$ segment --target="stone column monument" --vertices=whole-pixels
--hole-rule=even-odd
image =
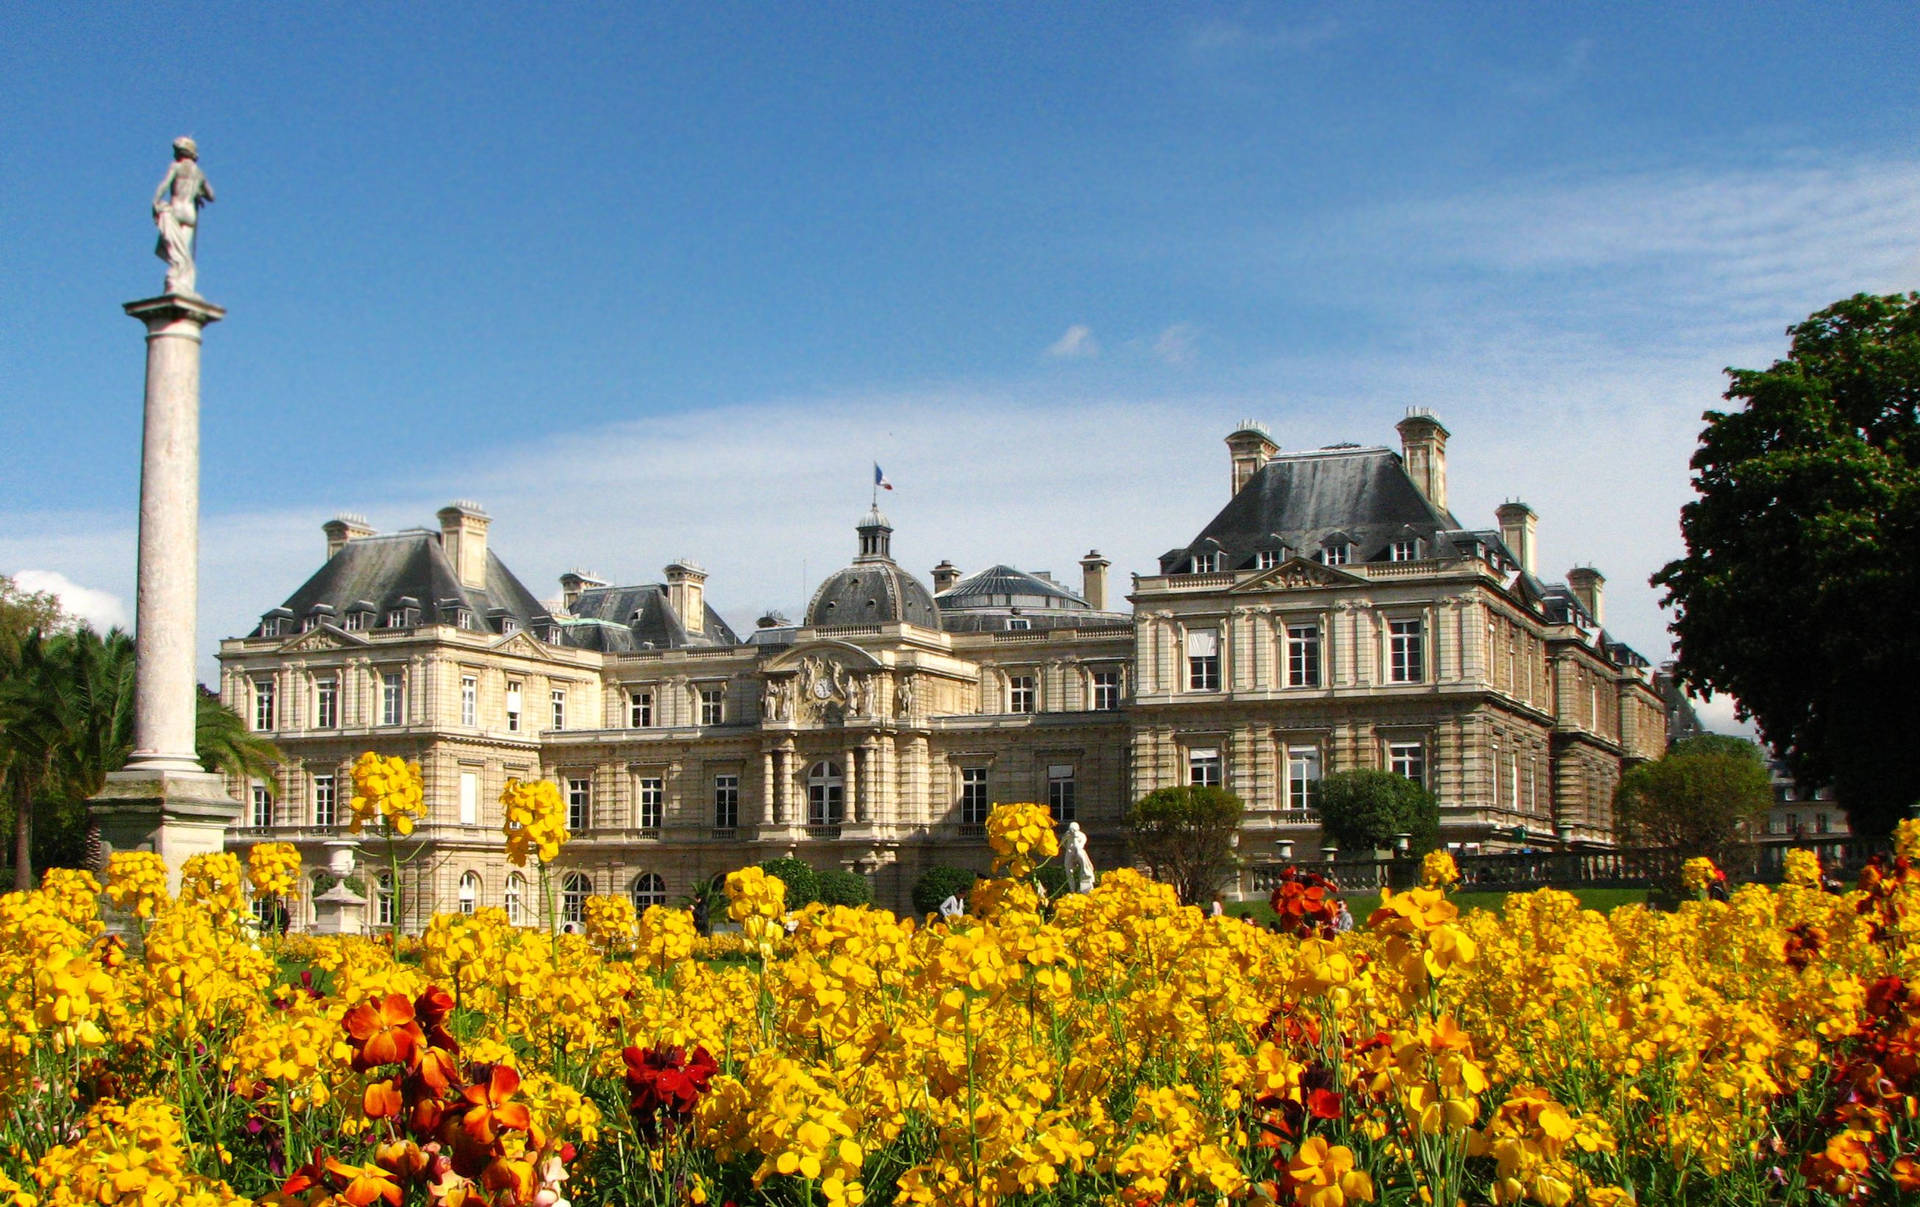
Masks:
[[[200,354],[203,329],[226,313],[194,292],[196,277],[193,255],[199,205],[214,199],[191,138],[175,141],[175,161],[152,202],[159,235],[156,253],[169,264],[163,295],[124,304],[125,311],[145,324],[147,342],[136,617],[135,748],[127,768],[111,774],[91,807],[105,850],[145,850],[164,857],[177,890],[181,864],[192,855],[221,849],[226,829],[238,819],[242,805],[227,795],[221,776],[203,772],[195,753],[196,708],[195,637],[196,628]]]

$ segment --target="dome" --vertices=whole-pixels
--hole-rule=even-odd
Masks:
[[[930,590],[890,559],[891,526],[876,506],[858,523],[859,555],[853,564],[827,577],[813,595],[804,622],[812,627],[860,624],[910,623],[937,630],[941,624]]]

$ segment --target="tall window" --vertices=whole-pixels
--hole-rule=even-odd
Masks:
[[[577,833],[589,829],[591,825],[591,784],[589,778],[567,778],[566,783],[567,809],[567,825],[569,830]]]
[[[630,694],[630,705],[629,726],[635,728],[649,728],[655,724],[653,694],[649,691],[635,691]]]
[[[733,829],[738,826],[739,806],[739,776],[735,774],[715,775],[713,794],[713,825],[719,829]]]
[[[315,686],[315,705],[314,724],[316,728],[329,729],[337,727],[339,723],[338,708],[339,699],[337,678],[330,676],[317,679]]]
[[[1033,713],[1036,709],[1036,678],[1030,675],[1018,675],[1009,677],[1009,711],[1013,713]]]
[[[814,826],[836,826],[843,823],[845,814],[844,781],[840,765],[830,761],[822,761],[813,765],[808,774],[806,783],[808,799],[808,824]]]
[[[702,726],[716,726],[724,723],[724,687],[702,687],[699,692],[701,721]]]
[[[664,779],[660,777],[643,777],[638,780],[638,820],[641,829],[657,831],[662,827],[664,806]]]
[[[471,770],[461,770],[459,777],[459,822],[463,825],[477,825],[479,821],[479,774]]]
[[[1417,683],[1425,680],[1423,624],[1419,619],[1389,621],[1389,681],[1396,683]]]
[[[1198,787],[1220,787],[1223,781],[1221,753],[1217,748],[1190,748],[1188,752],[1188,784]]]
[[[520,732],[523,702],[523,688],[521,683],[509,682],[506,687],[506,710],[507,728],[509,732]]]
[[[1388,745],[1388,769],[1425,787],[1426,781],[1426,757],[1424,745],[1418,742],[1392,743]]]
[[[1194,691],[1211,691],[1220,689],[1219,631],[1215,629],[1194,629],[1186,633],[1186,645],[1188,676],[1188,689]]]
[[[1105,711],[1117,710],[1120,702],[1120,672],[1116,670],[1096,670],[1092,674],[1093,709]]]
[[[1286,631],[1287,663],[1287,686],[1292,687],[1316,687],[1321,685],[1321,640],[1319,627],[1315,624],[1289,625]]]
[[[481,887],[480,878],[476,872],[468,871],[461,875],[458,891],[458,906],[460,914],[471,915],[476,912]]]
[[[1294,811],[1318,811],[1319,791],[1322,774],[1322,759],[1319,747],[1312,745],[1289,746],[1287,753],[1288,780],[1287,785],[1287,808]]]
[[[643,913],[649,908],[666,905],[667,897],[664,878],[656,873],[643,873],[636,876],[630,885],[629,892],[631,901],[637,913]]]
[[[961,772],[961,823],[968,825],[982,825],[986,822],[990,809],[988,794],[988,768],[964,768]]]
[[[272,807],[272,800],[266,785],[255,781],[251,786],[250,803],[250,825],[255,828],[266,828],[273,826]]]
[[[313,825],[321,829],[336,825],[336,783],[334,775],[315,775],[312,780],[313,790]]]
[[[381,872],[375,878],[376,898],[375,921],[378,926],[393,926],[395,906],[395,885],[391,872]]]
[[[477,726],[477,676],[463,676],[461,680],[460,695],[460,725],[470,728]]]
[[[507,879],[503,898],[503,902],[510,925],[519,926],[523,921],[523,906],[526,890],[526,881],[520,872],[511,872]]]
[[[403,724],[404,682],[401,672],[387,672],[382,675],[382,725],[395,726]]]
[[[257,731],[272,731],[275,727],[275,685],[273,679],[260,679],[253,682],[253,728]]]
[[[567,693],[563,690],[554,689],[550,692],[551,714],[551,720],[550,729],[556,731],[565,730]]]
[[[575,872],[568,875],[563,879],[562,894],[563,921],[576,927],[584,924],[584,907],[586,898],[591,894],[591,883],[585,875]]]
[[[1075,820],[1077,800],[1075,770],[1072,765],[1051,765],[1048,769],[1048,807],[1054,822],[1063,824]]]

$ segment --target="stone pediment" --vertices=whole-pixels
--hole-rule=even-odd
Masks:
[[[768,676],[795,672],[810,663],[836,663],[851,671],[867,671],[881,669],[883,664],[869,652],[852,643],[833,640],[814,640],[795,645],[767,662],[763,670]]]
[[[768,720],[808,723],[841,724],[856,717],[885,715],[884,688],[888,679],[883,666],[869,653],[848,643],[828,641],[806,643],[772,659],[762,671],[766,678],[762,706],[763,714]]]
[[[543,658],[548,657],[547,651],[524,629],[505,636],[491,646],[491,650],[496,653],[516,655],[533,658]]]
[[[314,629],[296,635],[281,645],[276,652],[285,654],[321,652],[344,648],[362,648],[371,644],[367,638],[357,633],[349,633],[330,624],[324,624]]]
[[[1343,571],[1300,557],[1295,557],[1230,588],[1230,593],[1238,594],[1282,590],[1302,590],[1361,585],[1365,580]]]

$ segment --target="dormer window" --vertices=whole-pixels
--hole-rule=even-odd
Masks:
[[[1217,551],[1194,554],[1191,560],[1191,572],[1195,574],[1215,573],[1220,570],[1222,555]]]
[[[1420,541],[1416,538],[1402,538],[1392,541],[1389,547],[1389,560],[1395,562],[1411,561],[1420,558]]]
[[[390,609],[386,614],[382,627],[391,628],[399,628],[406,627],[406,615],[404,609]]]
[[[361,631],[369,627],[369,622],[372,614],[362,611],[351,611],[344,617],[344,628],[348,631]]]
[[[1280,561],[1280,555],[1278,550],[1267,549],[1257,551],[1255,555],[1255,569],[1260,570],[1272,569],[1278,566]]]
[[[1352,546],[1347,542],[1340,542],[1326,545],[1321,549],[1319,559],[1325,566],[1342,566],[1350,562]]]
[[[455,608],[453,612],[453,626],[463,629],[469,629],[473,627],[473,619],[471,611],[465,608]]]
[[[1031,630],[1031,620],[1026,617],[1008,617],[1006,624],[1008,631]]]
[[[517,620],[511,617],[502,617],[500,624],[500,632],[504,635],[509,635],[518,631],[519,627]]]

